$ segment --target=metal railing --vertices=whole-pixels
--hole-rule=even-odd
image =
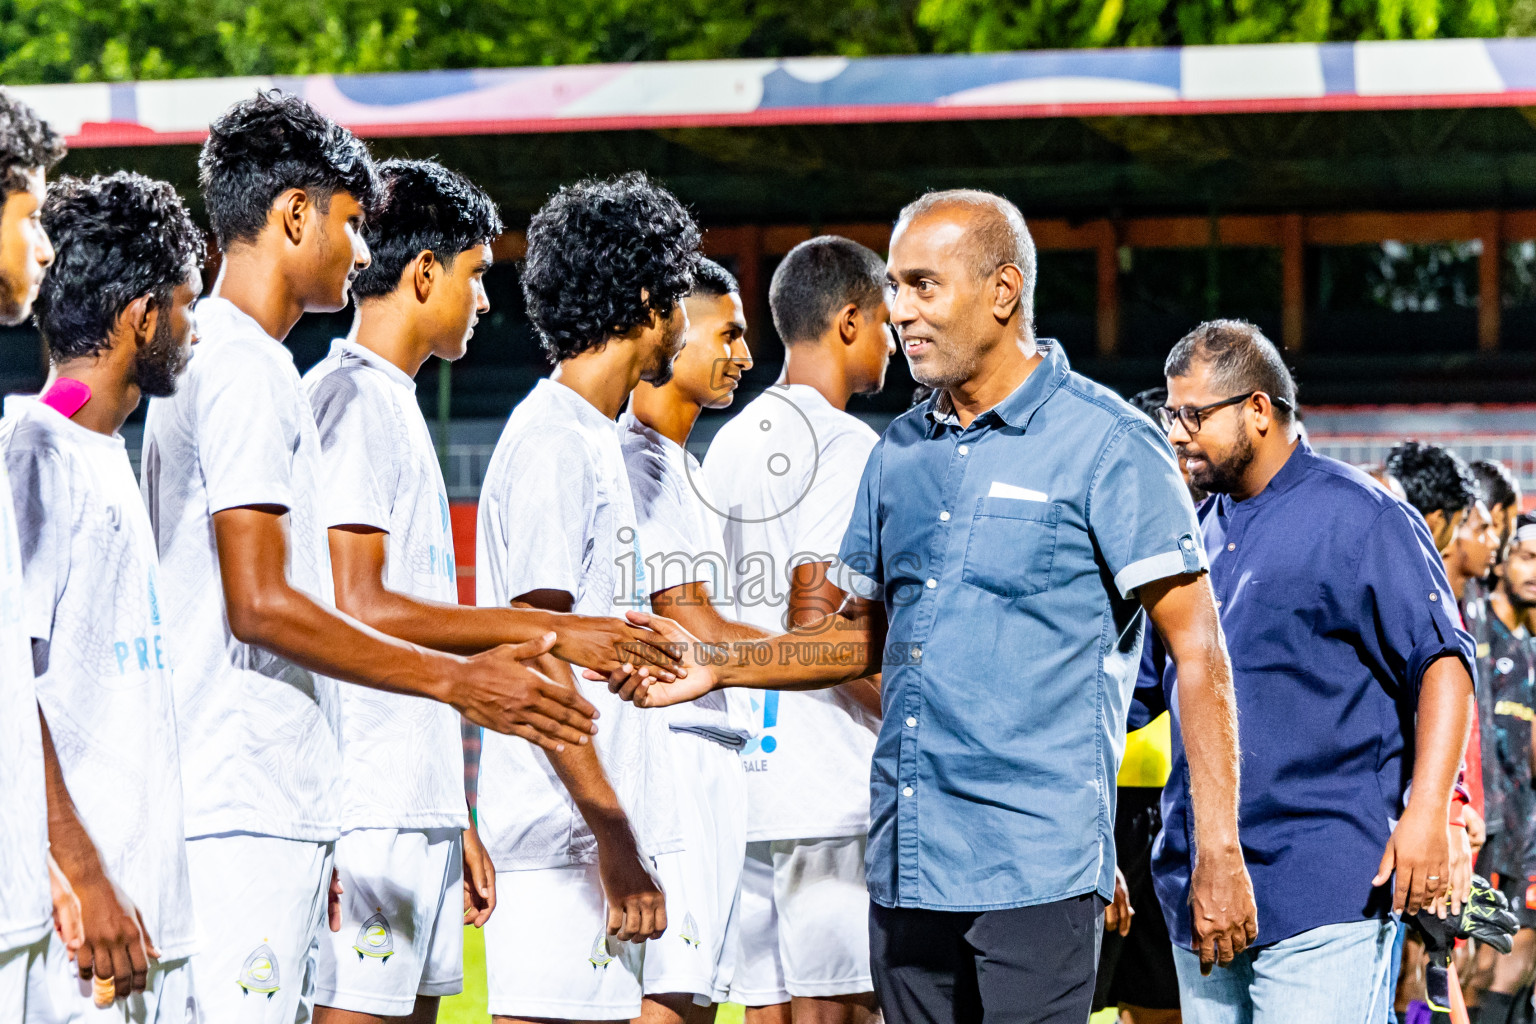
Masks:
[[[1530,435],[1468,435],[1429,437],[1418,435],[1424,440],[1434,440],[1454,450],[1469,462],[1482,459],[1498,460],[1511,468],[1526,494],[1536,494],[1536,434]],[[448,444],[443,464],[444,477],[450,500],[457,502],[477,501],[495,446],[490,443]],[[1384,462],[1389,451],[1403,439],[1399,435],[1349,436],[1312,436],[1309,441],[1319,453],[1355,465],[1378,465]],[[130,445],[129,453],[137,473],[139,457],[138,447]]]

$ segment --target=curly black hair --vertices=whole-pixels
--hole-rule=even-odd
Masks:
[[[1463,459],[1450,449],[1438,444],[1406,440],[1389,451],[1385,464],[1386,471],[1401,483],[1411,505],[1426,517],[1432,512],[1441,511],[1449,515],[1471,508],[1478,498],[1476,481]]]
[[[27,189],[26,174],[39,169],[49,171],[61,161],[66,152],[65,140],[36,114],[34,110],[8,90],[0,87],[0,198]]]
[[[605,180],[589,179],[563,188],[533,216],[527,235],[527,255],[522,268],[522,286],[529,316],[549,357],[558,362],[605,344],[610,336],[624,334],[648,319],[651,311],[667,316],[691,289],[702,234],[691,215],[673,195],[637,171]]]
[[[438,261],[450,269],[458,254],[476,245],[489,244],[504,230],[497,206],[486,193],[462,176],[434,161],[397,159],[384,162],[378,169],[383,187],[377,208],[365,227],[365,235],[372,257],[371,265],[357,276],[352,291],[359,300],[390,294],[399,284],[402,272],[423,250],[431,250]]]
[[[94,175],[89,181],[67,176],[51,184],[41,211],[42,224],[56,248],[56,259],[42,283],[35,305],[36,321],[55,362],[91,355],[108,347],[108,337],[117,318],[133,300],[148,294],[168,308],[173,290],[201,263],[205,241],[171,185],[133,172],[119,171],[109,176]]]
[[[211,226],[222,250],[234,243],[253,241],[266,225],[273,201],[291,188],[309,190],[322,212],[336,192],[348,193],[370,212],[380,188],[376,166],[361,140],[298,97],[274,89],[258,92],[251,98],[236,103],[213,121],[199,158],[200,179]]]

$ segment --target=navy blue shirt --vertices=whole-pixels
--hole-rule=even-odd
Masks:
[[[1316,454],[1303,440],[1262,493],[1240,503],[1223,494],[1201,504],[1201,529],[1234,673],[1242,762],[1239,836],[1255,889],[1260,944],[1272,943],[1316,927],[1386,915],[1391,894],[1371,887],[1413,769],[1410,742],[1422,673],[1439,656],[1459,656],[1471,672],[1473,640],[1462,630],[1443,564],[1420,514],[1352,467]],[[1174,942],[1191,946],[1189,885],[1192,830],[1187,763],[1178,725],[1176,668],[1164,669],[1167,701],[1175,716],[1172,775],[1163,796],[1164,827],[1153,851],[1157,893]]]
[[[1010,397],[963,429],[937,397],[894,421],[871,454],[839,557],[859,574],[849,585],[886,605],[889,626],[882,690],[884,716],[873,760],[867,868],[871,896],[880,905],[974,911],[1038,904],[1094,891],[1113,896],[1113,788],[1124,741],[1127,701],[1137,675],[1145,617],[1134,591],[1150,581],[1205,569],[1193,509],[1168,442],[1149,420],[1111,392],[1071,371],[1059,344],[1040,342],[1044,359]]]

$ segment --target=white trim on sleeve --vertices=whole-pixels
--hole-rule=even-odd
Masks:
[[[1201,557],[1191,568],[1189,554],[1181,550],[1173,550],[1142,559],[1127,566],[1114,576],[1114,582],[1122,597],[1129,600],[1138,588],[1150,582],[1173,576],[1194,573],[1204,573],[1208,568]]]

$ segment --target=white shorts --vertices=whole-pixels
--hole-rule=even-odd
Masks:
[[[738,956],[730,999],[750,1007],[785,1003],[792,997],[829,997],[873,992],[868,935],[869,900],[864,871],[865,836],[749,843],[742,881]]]
[[[489,1011],[493,1015],[571,1020],[629,1020],[640,1015],[642,994],[640,979],[646,945],[622,942],[607,937],[607,911],[596,863],[507,871],[497,873],[497,907],[484,928]]]
[[[336,865],[343,888],[341,931],[320,933],[315,1004],[379,1016],[404,1016],[412,1013],[418,996],[442,996],[460,993],[463,987],[463,832],[456,827],[424,830],[361,829],[345,833],[336,844]]]
[[[685,848],[682,852],[654,858],[667,903],[668,930],[661,938],[647,943],[643,969],[643,994],[689,993],[700,1006],[727,999],[735,963],[735,919],[746,840],[746,780],[737,751],[693,733],[672,732],[672,762],[678,784],[678,807]]]
[[[32,1022],[39,1010],[49,1007],[48,986],[50,936],[45,936],[27,945],[0,952],[0,1022]]]
[[[47,954],[48,1006],[47,1011],[27,1014],[27,1024],[199,1024],[203,1021],[195,991],[190,958],[161,962],[151,961],[145,990],[101,1008],[95,1006],[92,996],[92,983],[79,977],[77,966],[70,960],[62,942],[55,934],[50,941]]]
[[[187,840],[186,847],[194,908],[201,935],[199,951],[191,960],[198,982],[197,996],[204,1019],[213,1024],[288,1024],[308,1019],[313,1004],[314,956],[318,935],[325,926],[334,844],[242,834],[228,834]]]

